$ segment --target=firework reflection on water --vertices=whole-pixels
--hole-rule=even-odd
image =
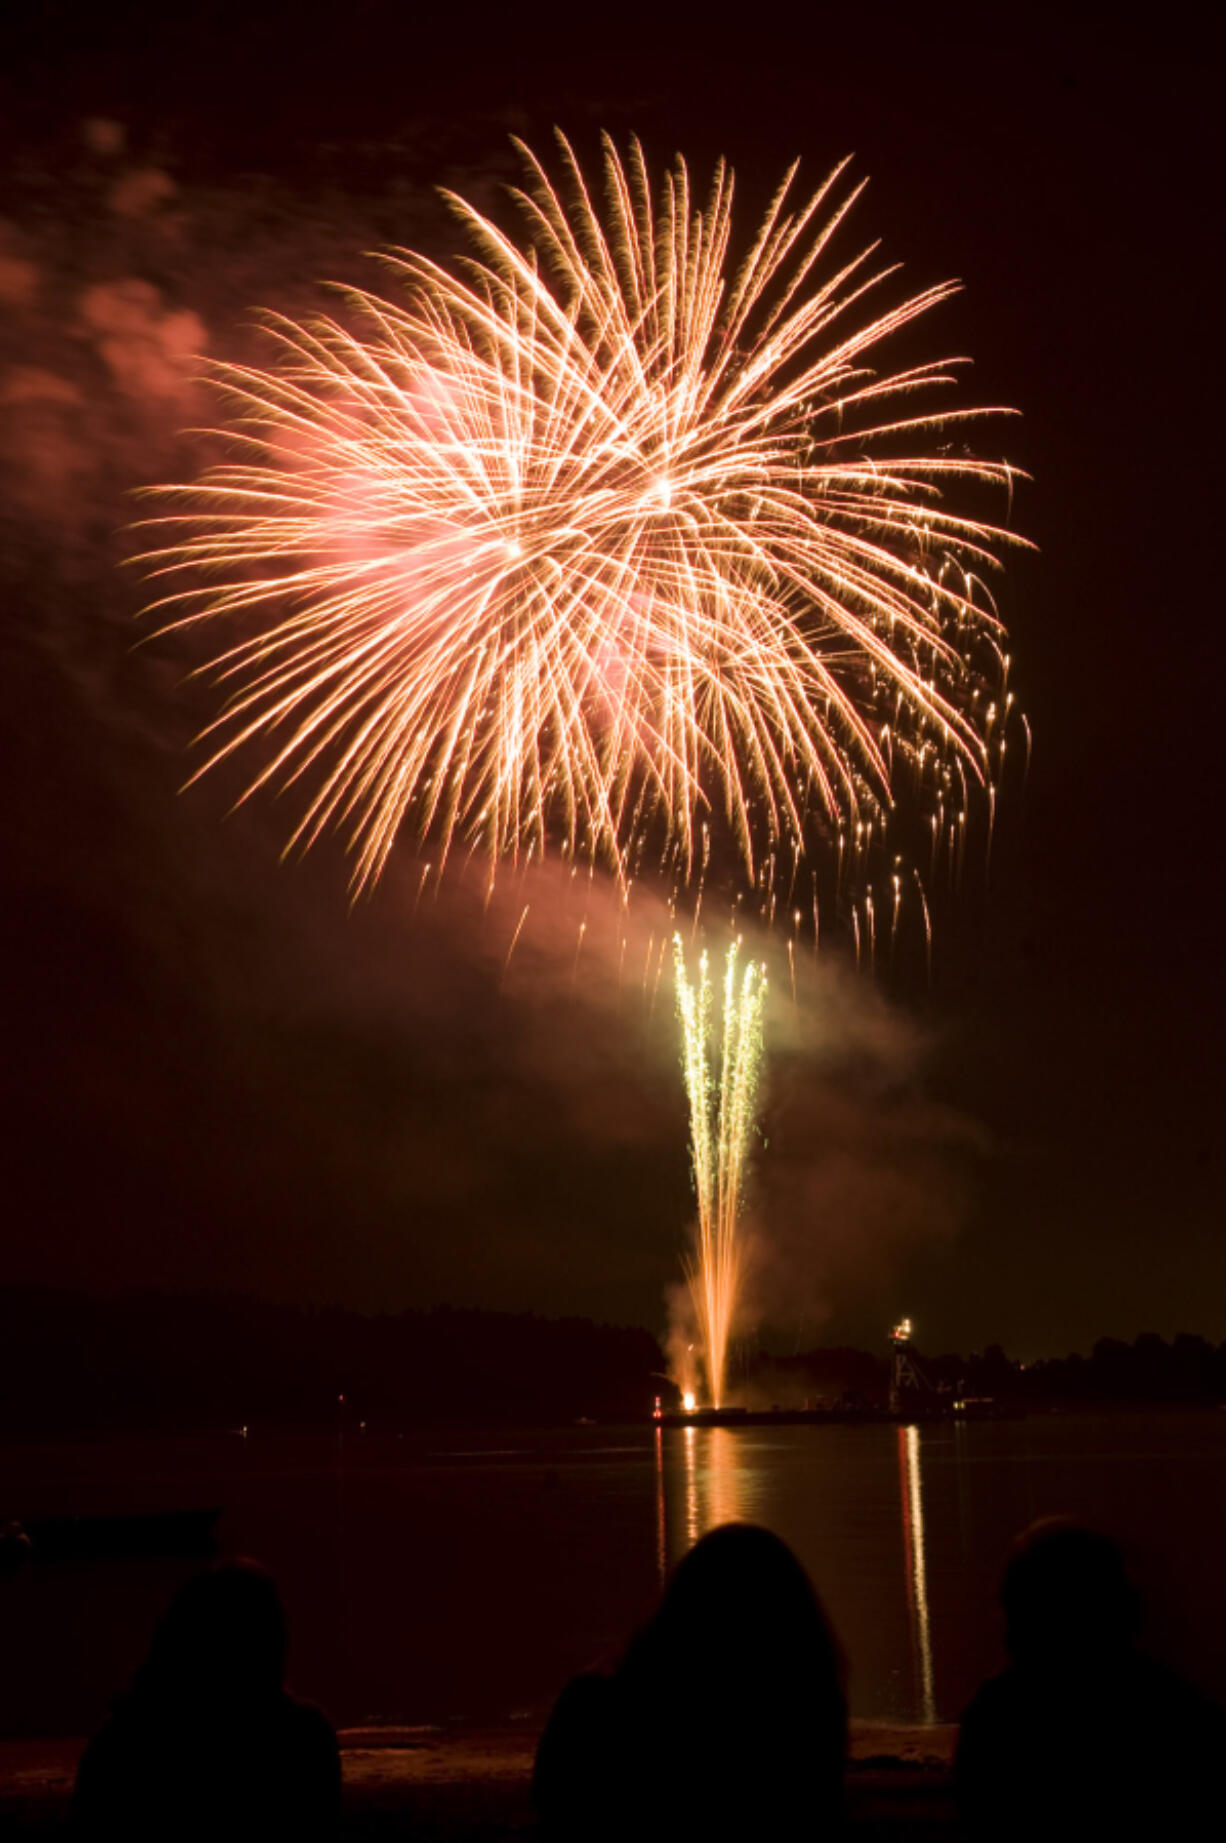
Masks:
[[[900,1482],[900,1497],[907,1595],[916,1677],[919,1689],[920,1720],[928,1724],[937,1720],[928,1588],[921,1463],[921,1430],[916,1424],[897,1429]]]
[[[748,1461],[743,1432],[726,1428],[691,1425],[667,1431],[657,1426],[655,1433],[657,1571],[662,1584],[671,1565],[708,1531],[730,1521],[753,1521],[760,1510],[760,1489],[757,1468]],[[681,1516],[670,1518],[669,1501],[670,1462],[675,1467],[679,1458],[682,1478]]]
[[[961,1635],[949,1622],[950,1595],[944,1597],[945,1627],[938,1624],[929,1577],[941,1578],[942,1557],[926,1526],[925,1481],[933,1494],[964,1493],[967,1438],[976,1432],[963,1426],[922,1429],[916,1425],[789,1429],[779,1432],[694,1424],[654,1431],[656,1563],[661,1586],[682,1557],[709,1531],[728,1521],[764,1522],[795,1547],[837,1613],[840,1596],[872,1582],[866,1601],[855,1601],[855,1619],[874,1634],[876,1667],[889,1675],[889,1718],[926,1723],[950,1719],[948,1669],[942,1674],[945,1696],[938,1702],[936,1662],[939,1638],[949,1645]],[[943,1573],[962,1582],[968,1551],[965,1534],[955,1562],[946,1552]],[[953,1440],[958,1463],[931,1475],[934,1438],[947,1457]],[[990,1601],[995,1557],[983,1556],[980,1571],[985,1607]],[[865,1548],[865,1518],[882,1537]],[[1024,1500],[1009,1505],[1005,1516],[1024,1516]],[[978,1667],[978,1652],[962,1660],[962,1673]],[[946,1531],[957,1519],[947,1514]]]

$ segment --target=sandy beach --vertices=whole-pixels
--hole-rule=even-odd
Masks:
[[[457,1843],[493,1843],[493,1839],[531,1837],[535,1831],[530,1794],[531,1767],[539,1732],[534,1723],[493,1727],[348,1729],[341,1732],[344,1785],[343,1837],[403,1836],[407,1820],[415,1837]],[[952,1825],[951,1762],[956,1730],[953,1726],[905,1727],[853,1722],[848,1779],[848,1810],[852,1835],[916,1840],[947,1834]],[[44,1837],[63,1833],[82,1740],[0,1741],[0,1832],[7,1837]]]

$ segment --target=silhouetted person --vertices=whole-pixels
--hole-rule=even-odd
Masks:
[[[339,1757],[335,1734],[321,1712],[292,1698],[283,1687],[287,1635],[283,1607],[272,1578],[250,1561],[225,1561],[187,1583],[169,1607],[154,1635],[149,1658],[81,1759],[72,1806],[72,1833],[83,1838],[131,1839],[131,1843],[202,1843],[202,1839],[317,1839],[335,1834],[339,1810]]]
[[[1165,1839],[1200,1834],[1206,1814],[1218,1812],[1212,1830],[1220,1833],[1226,1748],[1226,1717],[1205,1695],[1134,1647],[1142,1608],[1115,1543],[1060,1519],[1034,1524],[1017,1542],[1001,1584],[1010,1666],[980,1689],[963,1718],[956,1757],[957,1800],[965,1831],[974,1838],[1013,1839],[1148,1837]]]
[[[787,1546],[766,1530],[746,1524],[726,1524],[708,1534],[680,1562],[650,1623],[633,1639],[613,1675],[578,1677],[562,1692],[537,1752],[534,1788],[542,1838],[551,1843],[641,1840],[818,1838],[832,1833],[840,1813],[847,1724],[841,1652],[808,1577]]]

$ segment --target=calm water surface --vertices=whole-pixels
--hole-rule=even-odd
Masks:
[[[608,1657],[652,1605],[664,1572],[705,1529],[734,1516],[764,1522],[794,1546],[820,1589],[850,1660],[853,1714],[896,1721],[952,1720],[1001,1655],[993,1590],[1008,1539],[1035,1516],[1067,1511],[1120,1537],[1147,1592],[1150,1645],[1226,1701],[1226,1413],[1067,1417],[964,1426],[704,1429],[590,1428],[546,1432],[323,1437],[236,1436],[11,1449],[1,1454],[0,1516],[219,1504],[223,1547],[263,1559],[282,1582],[292,1625],[291,1681],[342,1725],[542,1714],[568,1675]],[[34,1566],[0,1588],[0,1730],[7,1734],[81,1734],[95,1726],[142,1656],[155,1617],[191,1566],[149,1562]]]

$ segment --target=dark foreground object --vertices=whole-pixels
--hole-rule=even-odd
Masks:
[[[910,1425],[917,1422],[1024,1418],[1024,1409],[1014,1405],[1006,1407],[988,1398],[954,1402],[941,1396],[916,1399],[897,1409],[854,1404],[827,1407],[748,1409],[732,1407],[718,1409],[662,1410],[651,1417],[653,1425],[671,1428],[815,1425],[856,1425],[879,1424]]]
[[[405,1843],[524,1843],[538,1835],[531,1805],[531,1771],[538,1740],[538,1726],[526,1722],[500,1728],[350,1730],[342,1733],[343,1799],[339,1838],[356,1843]],[[891,1843],[923,1843],[953,1836],[953,1794],[950,1766],[956,1730],[853,1724],[846,1792],[847,1827],[853,1839],[889,1839]],[[0,1836],[25,1840],[65,1837],[69,1802],[81,1744],[73,1741],[0,1742]]]
[[[216,1506],[208,1508],[129,1515],[83,1516],[37,1519],[20,1526],[28,1540],[30,1561],[46,1562],[210,1556],[216,1549],[214,1531],[220,1512]]]
[[[1222,1771],[1226,1764],[1226,1715],[1200,1691],[1135,1648],[1142,1608],[1115,1542],[1062,1520],[1036,1524],[1019,1539],[1001,1584],[1010,1666],[980,1689],[964,1716],[957,1753],[958,1806],[967,1837],[989,1843],[1027,1843],[1031,1839],[1221,1836]]]
[[[252,1563],[232,1560],[196,1577],[179,1592],[154,1634],[150,1655],[104,1729],[89,1743],[79,1766],[70,1824],[75,1837],[131,1843],[214,1843],[223,1838],[238,1843],[283,1837],[301,1843],[335,1836],[339,1816],[340,1774],[336,1737],[322,1713],[288,1695],[283,1685],[287,1636],[281,1600],[270,1577]]]
[[[678,1563],[655,1614],[633,1638],[612,1673],[578,1677],[562,1692],[541,1741],[533,1780],[541,1835],[549,1843],[622,1843],[628,1838],[673,1843],[680,1837],[724,1839],[824,1837],[833,1833],[841,1814],[847,1729],[843,1660],[836,1638],[804,1569],[781,1539],[755,1524],[727,1523],[706,1534]]]

